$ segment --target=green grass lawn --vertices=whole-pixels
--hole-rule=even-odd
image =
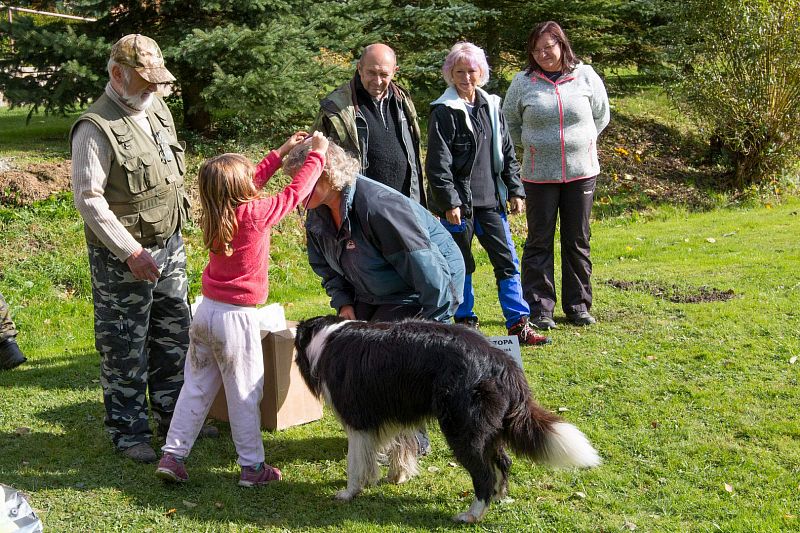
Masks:
[[[524,368],[537,400],[584,430],[604,459],[602,467],[588,471],[554,471],[515,457],[510,483],[511,501],[492,506],[479,531],[800,531],[800,421],[798,417],[800,356],[800,199],[789,199],[778,205],[690,212],[672,205],[595,221],[592,230],[596,327],[580,329],[561,323],[549,347],[523,349]],[[421,476],[404,485],[371,487],[349,505],[333,501],[333,494],[345,485],[346,438],[329,411],[322,421],[263,435],[267,461],[283,469],[285,480],[257,490],[239,488],[235,453],[226,424],[219,440],[198,442],[187,465],[192,481],[183,487],[165,486],[153,476],[154,466],[135,464],[115,454],[104,433],[98,357],[94,348],[89,277],[81,224],[67,194],[30,208],[0,208],[0,290],[12,306],[29,363],[11,372],[0,372],[0,482],[25,491],[48,531],[244,531],[269,530],[357,531],[417,531],[463,529],[450,521],[472,501],[470,477],[455,461],[437,429],[431,426],[433,453],[423,460]],[[294,214],[274,229],[269,301],[283,303],[291,320],[328,312],[327,299],[305,260],[300,220]],[[489,262],[480,251],[476,277],[477,309],[486,335],[504,334]],[[204,255],[197,229],[186,231],[192,294],[197,294]],[[729,299],[697,303],[677,303],[714,292]],[[519,250],[524,239],[524,221],[512,219]]]

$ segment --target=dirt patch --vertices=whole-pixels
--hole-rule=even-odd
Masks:
[[[606,284],[617,289],[627,291],[634,291],[648,293],[655,297],[667,300],[674,303],[701,303],[727,301],[737,296],[732,289],[725,290],[721,290],[705,286],[695,287],[682,287],[675,285],[665,286],[650,282],[644,281],[630,281],[609,279],[605,281]]]
[[[0,159],[0,204],[13,205],[17,206],[30,204],[36,201],[45,199],[54,194],[71,189],[70,178],[71,161],[48,162],[21,164],[16,163],[13,159]]]
[[[620,212],[638,210],[651,204],[667,203],[684,205],[692,209],[702,210],[714,206],[708,192],[725,182],[724,170],[708,161],[708,145],[695,138],[686,136],[674,129],[649,119],[615,114],[607,129],[603,132],[598,144],[602,172],[598,183],[595,204],[596,214],[606,212],[614,216]]]

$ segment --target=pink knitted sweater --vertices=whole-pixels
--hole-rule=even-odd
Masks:
[[[231,243],[234,251],[231,256],[209,253],[209,261],[202,275],[202,292],[204,296],[220,302],[241,305],[254,305],[264,303],[268,295],[268,275],[271,227],[296,207],[312,190],[324,167],[324,156],[312,151],[291,183],[279,194],[239,205],[236,209],[238,230]],[[253,181],[259,190],[280,167],[281,159],[277,152],[273,150],[258,164]]]

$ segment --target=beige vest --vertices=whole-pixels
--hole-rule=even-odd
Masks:
[[[74,124],[70,133],[70,139],[81,120],[90,120],[106,135],[114,152],[114,156],[104,192],[104,196],[112,212],[137,241],[144,246],[158,245],[163,246],[164,241],[173,235],[190,218],[190,205],[183,186],[185,169],[184,147],[178,142],[172,116],[161,98],[156,97],[146,113],[154,136],[149,135],[104,93]],[[84,225],[87,242],[95,246],[105,246],[88,226]]]

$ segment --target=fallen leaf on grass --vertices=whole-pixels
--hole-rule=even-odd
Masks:
[[[450,462],[449,461],[448,466],[452,467],[456,467],[459,465],[455,462]]]
[[[725,491],[729,493],[733,493],[734,489],[732,485],[728,483],[724,483],[724,487]]]
[[[435,466],[430,466],[427,468],[428,472],[435,473],[439,471],[439,468]]]
[[[712,237],[708,237],[707,239],[706,237],[706,241],[710,243],[715,243],[716,241],[716,239]]]
[[[459,494],[461,498],[465,498],[471,495],[472,494],[471,491],[467,490],[464,490],[459,493]]]
[[[165,514],[166,517],[170,517],[176,514],[178,509],[172,508],[168,510],[167,510]]]
[[[584,499],[586,498],[586,494],[585,493],[580,491],[575,491],[577,492],[573,493],[573,497],[577,499]]]
[[[226,506],[221,502],[218,501],[214,503],[215,508],[220,510],[224,508]]]
[[[569,408],[562,406],[557,408],[558,412],[568,412],[569,410]]]
[[[652,421],[651,422],[651,427],[655,429],[657,429],[660,425],[660,423],[656,420]]]
[[[649,361],[654,361],[658,358],[657,357],[653,355],[649,355],[645,358]]]
[[[197,506],[199,504],[185,500],[182,501],[182,502],[185,507],[189,508],[193,508]]]
[[[796,515],[786,513],[788,514],[784,514],[783,517],[785,519],[792,519],[796,518]]]
[[[637,529],[637,525],[634,523],[626,520],[623,525],[623,528],[633,531]]]
[[[789,360],[789,364],[795,364],[798,358],[796,357],[798,356],[792,356]]]
[[[723,234],[723,237],[729,237],[734,235],[737,233],[734,231],[732,232],[730,232]]]
[[[16,436],[21,436],[29,434],[32,430],[28,427],[17,427],[14,432]]]

